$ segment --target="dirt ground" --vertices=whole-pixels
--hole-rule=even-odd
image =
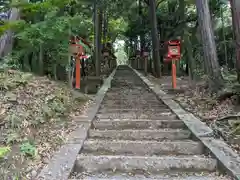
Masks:
[[[54,151],[58,149],[67,139],[69,133],[75,129],[78,125],[74,120],[74,117],[84,113],[91,102],[85,95],[74,93],[68,88],[66,84],[50,80],[46,77],[39,77],[29,73],[25,73],[17,71],[10,70],[5,72],[0,72],[0,157],[0,180],[11,179],[31,179],[31,177],[35,176],[44,164],[46,164],[51,157]]]
[[[173,99],[179,103],[184,109],[190,112],[199,117],[214,130],[216,136],[223,139],[240,154],[240,107],[237,102],[237,97],[233,96],[222,101],[221,102],[217,100],[217,96],[209,93],[207,89],[205,89],[204,82],[197,82],[190,81],[188,77],[177,77],[177,89],[173,91],[172,88],[172,83],[171,76],[164,76],[159,79],[149,75],[149,80],[157,84],[161,85],[162,89],[169,94],[172,95]]]
[[[6,72],[0,72],[0,165],[0,179],[30,179],[38,173],[42,166],[48,162],[54,152],[67,140],[68,134],[79,125],[74,121],[75,117],[85,113],[87,108],[92,102],[89,97],[74,93],[68,88],[66,84],[52,81],[45,77],[38,77],[31,74],[11,70]],[[240,134],[238,127],[240,121],[238,118],[228,117],[230,115],[238,115],[240,107],[236,105],[234,97],[221,102],[217,101],[216,97],[210,95],[207,90],[202,87],[202,83],[192,83],[185,77],[177,79],[178,88],[175,92],[171,90],[171,77],[163,77],[159,79],[149,76],[150,80],[162,86],[163,90],[167,92],[187,110],[192,112],[199,117],[215,130],[216,135],[220,136],[226,140],[229,144],[237,150],[240,150],[239,146],[240,142],[239,138]]]

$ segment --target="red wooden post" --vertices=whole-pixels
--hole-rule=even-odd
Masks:
[[[173,59],[172,62],[172,85],[173,89],[176,89],[177,86],[176,81],[176,68],[175,59]]]
[[[81,62],[83,58],[83,46],[81,45],[77,45],[79,49],[78,48],[78,53],[76,57],[76,84],[75,88],[78,89],[80,89],[81,81]]]
[[[77,55],[75,60],[76,64],[75,68],[76,66],[76,80],[75,87],[76,89],[80,89],[81,74],[81,70],[80,69],[81,66],[80,63],[81,65],[80,61],[80,57],[81,56]]]
[[[167,58],[172,60],[172,88],[175,89],[176,89],[177,86],[176,81],[176,60],[179,60],[181,56],[180,49],[180,42],[179,40],[175,40],[173,41],[169,41],[168,44],[168,53]]]
[[[73,41],[72,39],[71,49],[71,53],[75,55],[75,71],[76,69],[75,74],[76,72],[75,77],[76,77],[75,80],[75,87],[76,89],[80,89],[81,73],[81,61],[83,57],[83,46],[78,44],[77,45],[77,41],[80,39],[76,37],[74,37]]]

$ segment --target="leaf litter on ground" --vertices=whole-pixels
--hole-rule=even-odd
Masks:
[[[161,88],[167,93],[171,95],[173,99],[177,102],[186,110],[192,113],[197,116],[214,130],[215,135],[223,139],[240,154],[240,111],[239,106],[236,102],[236,97],[234,96],[225,99],[221,101],[218,100],[218,96],[216,94],[212,94],[206,87],[206,81],[194,82],[189,81],[189,77],[182,77],[177,79],[177,90],[172,91],[171,84],[171,77],[169,76],[162,77],[159,79],[149,75],[148,78],[153,82],[157,84],[161,84]]]
[[[68,134],[78,126],[74,121],[74,117],[78,116],[85,113],[87,108],[91,102],[87,96],[83,95],[79,96],[68,88],[66,84],[50,80],[46,77],[36,76],[30,73],[27,73],[14,70],[7,70],[0,73],[0,149],[3,155],[0,159],[0,179],[13,178],[20,178],[31,179],[37,172],[48,160],[52,154],[66,139]]]

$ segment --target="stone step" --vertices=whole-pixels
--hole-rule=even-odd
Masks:
[[[164,103],[160,101],[156,98],[151,97],[147,96],[145,96],[145,95],[141,93],[131,94],[128,92],[123,92],[123,93],[118,95],[112,96],[106,96],[105,95],[104,100],[120,101],[135,100],[146,102],[158,104],[159,102],[159,104],[163,104]],[[128,94],[126,95],[121,95],[123,94]]]
[[[102,108],[101,110],[100,108],[98,112],[101,113],[108,113],[106,114],[113,113],[121,113],[119,112],[123,113],[136,112],[146,112],[150,113],[148,112],[157,113],[161,112],[165,113],[169,113],[171,112],[170,109],[166,108],[156,109],[158,110],[147,109],[137,108],[139,109],[135,108],[136,109],[132,108]]]
[[[116,95],[112,97],[109,98],[117,98],[122,99],[122,98],[124,99],[129,97],[133,97],[133,99],[139,98],[139,100],[143,100],[154,103],[163,103],[160,99],[153,94],[149,95],[144,92],[137,92],[133,93],[129,92],[123,92],[119,95]]]
[[[120,92],[124,90],[124,91],[139,92],[137,91],[146,92],[149,90],[145,87],[144,88],[144,84],[140,83],[137,83],[131,82],[129,83],[121,83],[121,85],[119,85],[115,86],[117,85],[112,86],[111,84],[111,91],[116,92],[116,91],[120,91]]]
[[[129,101],[134,101],[146,103],[155,104],[164,104],[156,98],[154,99],[148,97],[144,97],[144,95],[143,95],[139,93],[139,94],[132,95],[128,95],[128,97],[125,97],[125,98],[120,95],[116,95],[115,97],[104,97],[104,101],[112,101],[116,102]],[[131,97],[132,96],[134,97]]]
[[[107,92],[105,96],[106,97],[113,98],[117,98],[119,97],[124,98],[129,97],[133,95],[142,95],[140,96],[138,97],[140,98],[149,97],[147,98],[152,99],[154,99],[152,100],[158,99],[156,95],[155,94],[151,92],[141,91],[131,91],[127,94],[124,92],[119,91],[117,92]]]
[[[145,91],[131,90],[124,90],[122,91],[110,92],[108,91],[105,96],[106,97],[115,98],[119,97],[123,98],[132,96],[133,95],[142,95],[138,97],[140,98],[147,97],[150,99],[154,99],[152,100],[158,99],[156,95],[154,93]],[[129,91],[129,92],[127,95],[125,91]]]
[[[102,155],[100,154],[107,155],[105,154],[123,155],[150,155],[148,156],[157,155],[195,155],[203,153],[203,145],[199,142],[195,142],[190,140],[180,141],[167,141],[163,142],[151,141],[140,141],[118,140],[110,140],[112,141],[104,140],[100,140],[90,139],[84,142],[83,150],[83,153],[92,153],[96,155],[97,154]]]
[[[169,174],[169,173],[161,175],[153,175],[145,174],[147,175],[142,174],[126,173],[108,172],[110,173],[105,172],[103,173],[79,173],[73,174],[73,175],[69,180],[116,180],[231,180],[230,178],[222,176],[219,176],[214,173],[211,174],[207,173],[199,174],[201,173],[187,173],[189,172],[175,173]]]
[[[136,105],[138,104],[142,106],[158,107],[164,104],[158,103],[154,103],[146,101],[136,100],[138,99],[134,100],[133,99],[127,100],[106,100],[104,99],[102,104],[105,105],[111,106],[114,105],[126,105],[124,104],[128,105],[129,104],[137,106]]]
[[[170,120],[172,121],[166,120],[156,120],[138,119],[103,119],[99,120],[94,120],[93,123],[93,128],[101,130],[107,130],[105,129],[112,130],[133,129],[151,129],[170,128],[184,128],[185,126],[185,124],[180,120]]]
[[[112,102],[117,103],[124,103],[131,102],[129,103],[133,102],[146,104],[150,104],[163,105],[162,103],[157,100],[153,101],[155,100],[147,100],[147,97],[146,99],[140,98],[132,98],[128,97],[130,98],[104,98],[103,102],[106,103],[114,103]],[[140,96],[139,94],[138,96]]]
[[[122,97],[133,95],[141,95],[140,97],[146,96],[149,97],[154,98],[152,97],[156,98],[156,95],[154,93],[150,92],[146,91],[148,90],[143,90],[139,89],[141,90],[133,89],[135,90],[131,89],[123,89],[125,88],[121,89],[117,91],[107,91],[106,96],[111,97],[115,97],[124,96]]]
[[[155,113],[151,114],[150,112],[145,112],[147,113],[112,113],[96,114],[96,117],[99,119],[151,119],[155,120],[160,119],[171,120],[175,120],[178,118],[173,113],[169,112]]]
[[[134,170],[139,170],[145,172],[154,173],[169,172],[173,171],[174,172],[180,172],[184,171],[195,172],[200,172],[205,171],[212,172],[216,170],[217,165],[217,161],[214,159],[201,156],[165,156],[157,157],[159,156],[154,157],[136,156],[111,156],[103,155],[97,156],[86,154],[80,154],[77,158],[76,162],[75,167],[76,172],[84,171],[89,172],[103,172],[107,170],[119,171],[124,172],[134,172]]]
[[[104,138],[113,139],[132,140],[161,140],[165,139],[172,140],[180,140],[189,138],[191,134],[190,131],[186,130],[178,129],[171,129],[151,130],[134,130],[128,129],[130,130],[89,130],[89,137],[92,138]]]
[[[157,107],[161,107],[165,104],[159,103],[161,102],[157,103],[158,102],[154,103],[146,101],[141,101],[137,100],[133,101],[127,101],[121,100],[123,101],[118,100],[120,101],[110,100],[103,100],[102,105],[106,105],[111,106],[117,104],[122,104],[137,103],[134,105],[138,105],[136,104],[143,106]]]
[[[107,96],[104,97],[104,100],[111,100],[120,101],[127,100],[125,101],[129,100],[130,97],[132,99],[130,100],[135,100],[153,102],[158,102],[160,101],[156,98],[151,97],[147,96],[146,96],[143,94],[137,94],[133,95],[135,94],[129,95],[128,93],[127,97],[125,94],[125,96],[123,95]]]
[[[104,104],[99,107],[101,108],[109,108],[120,109],[118,108],[127,109],[133,108],[144,109],[148,109],[157,111],[158,109],[162,109],[167,108],[167,107],[163,105],[159,105],[155,106],[154,104],[154,106],[150,105],[145,105],[137,104],[133,105],[127,104],[122,104],[118,105],[114,104],[108,105],[110,104],[105,104],[104,106]]]

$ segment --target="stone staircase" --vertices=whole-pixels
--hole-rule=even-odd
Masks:
[[[211,157],[202,144],[193,137],[191,132],[187,129],[183,122],[177,118],[175,114],[152,93],[141,80],[132,70],[125,66],[119,66],[112,83],[112,87],[108,91],[96,116],[88,135],[88,139],[84,143],[83,147],[77,158],[73,172],[69,179],[82,179],[127,180],[147,179],[172,180],[227,180],[227,177],[221,176],[217,172],[217,160]]]

